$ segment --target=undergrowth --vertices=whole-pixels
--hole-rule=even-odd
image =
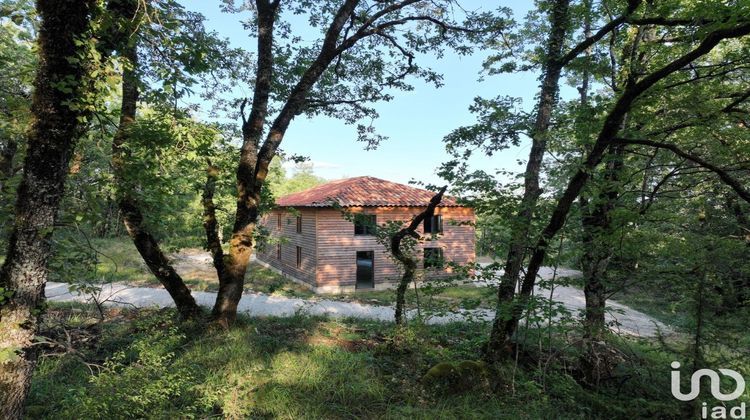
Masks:
[[[487,325],[477,323],[434,326],[414,325],[397,329],[393,324],[354,320],[334,320],[321,317],[261,318],[242,317],[230,331],[207,328],[202,323],[178,323],[173,310],[110,310],[105,321],[98,324],[86,316],[88,309],[79,305],[53,306],[48,314],[42,333],[50,337],[33,380],[27,407],[28,418],[203,418],[215,416],[233,418],[588,418],[679,417],[681,408],[669,394],[668,371],[670,356],[650,345],[626,340],[617,344],[635,360],[621,365],[614,379],[603,382],[597,390],[580,385],[575,376],[575,350],[570,348],[550,362],[540,363],[541,355],[526,351],[517,361],[512,360],[489,369],[483,376],[469,377],[470,387],[447,382],[447,387],[435,388],[422,379],[427,371],[441,363],[463,364],[480,359]]]

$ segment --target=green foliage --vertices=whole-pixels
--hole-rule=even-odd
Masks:
[[[490,368],[477,361],[485,327],[462,324],[435,326],[417,325],[396,330],[392,324],[362,321],[340,321],[306,317],[253,319],[241,318],[236,327],[228,331],[207,331],[199,325],[176,325],[173,311],[126,311],[101,323],[101,336],[82,350],[84,356],[43,357],[33,381],[27,408],[35,418],[123,418],[222,417],[338,418],[342,417],[493,418],[572,418],[680,416],[679,405],[669,394],[669,354],[650,345],[623,341],[621,349],[631,355],[637,364],[623,363],[616,382],[596,390],[581,387],[564,367],[571,359],[558,360],[544,367],[522,361],[517,365],[510,361]],[[425,376],[450,377],[449,382],[460,387],[441,390],[424,383]],[[447,375],[435,374],[437,366],[450,365]],[[576,358],[574,349],[562,347],[565,357]],[[102,365],[90,372],[82,360]]]
[[[0,287],[0,306],[4,304],[8,299],[12,298],[15,292],[13,290],[7,289],[3,287]]]
[[[20,348],[15,348],[11,346],[7,346],[0,349],[0,365],[7,363],[11,363],[17,361],[19,358],[20,352]]]
[[[178,116],[146,111],[131,129],[128,150],[129,162],[122,187],[137,192],[137,198],[143,207],[143,212],[147,217],[147,224],[158,237],[183,237],[194,238],[203,236],[200,214],[202,209],[199,199],[206,177],[205,172],[209,163],[225,171],[231,167],[229,161],[235,150],[221,135],[218,127],[200,123],[187,116]],[[223,176],[217,187],[217,204],[220,208],[229,201],[234,188]],[[227,226],[228,215],[219,213],[220,226]]]
[[[325,183],[327,180],[319,176],[315,175],[313,163],[298,162],[292,175],[288,176],[285,169],[282,165],[284,161],[278,156],[273,159],[269,168],[269,174],[266,180],[266,184],[273,197],[278,198],[290,194],[308,189]]]
[[[195,409],[184,403],[191,401],[189,393],[193,377],[188,369],[172,371],[171,366],[180,347],[185,344],[186,335],[176,327],[171,313],[153,315],[135,322],[133,326],[135,336],[126,348],[115,352],[106,361],[98,374],[89,378],[88,385],[73,389],[62,401],[59,415],[65,418],[98,416],[112,418],[150,417],[155,413],[160,413],[160,417],[170,415],[189,415]]]
[[[35,11],[30,0],[3,0],[0,4],[0,249],[4,249],[7,237],[13,222],[13,215],[14,194],[20,178],[20,163],[25,152],[25,131],[31,120],[30,107],[32,86],[37,58],[34,52]]]

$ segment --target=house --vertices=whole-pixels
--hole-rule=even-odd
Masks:
[[[258,250],[257,260],[320,293],[346,293],[364,289],[382,289],[392,287],[400,278],[400,271],[383,245],[377,242],[370,226],[382,224],[392,220],[410,222],[415,215],[423,211],[435,193],[429,191],[372,177],[358,177],[333,181],[307,190],[282,197],[277,200],[277,208],[265,215],[261,221],[273,239]],[[423,257],[420,265],[427,278],[449,274],[440,261],[453,261],[457,263],[466,263],[475,260],[475,237],[473,224],[460,222],[475,222],[475,215],[471,208],[458,204],[453,198],[445,196],[435,211],[435,215],[420,226],[417,232],[427,239],[418,245],[417,255]],[[365,215],[356,218],[370,221],[366,223],[353,222],[344,217],[343,209]]]

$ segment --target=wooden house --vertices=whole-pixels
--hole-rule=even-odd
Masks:
[[[277,208],[264,216],[261,222],[269,232],[271,239],[258,249],[257,260],[320,293],[347,293],[355,291],[390,288],[399,280],[400,272],[383,245],[377,242],[371,227],[395,220],[407,223],[417,214],[424,210],[434,194],[429,191],[372,177],[358,177],[334,181],[277,199]],[[475,215],[471,208],[458,204],[455,199],[445,196],[435,211],[435,216],[423,222],[418,231],[425,239],[417,246],[417,255],[423,257],[419,268],[424,270],[424,278],[448,274],[443,261],[466,263],[475,260],[475,235],[473,225],[460,222],[475,222]],[[351,214],[363,214],[352,221],[344,217],[344,208]]]

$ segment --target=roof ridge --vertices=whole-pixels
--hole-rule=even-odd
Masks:
[[[371,176],[359,176],[330,181],[305,190],[283,196],[277,199],[277,205],[288,207],[330,207],[333,200],[343,207],[362,206],[407,206],[411,207],[426,206],[435,193],[428,190]],[[444,196],[441,206],[460,206],[453,197]]]

